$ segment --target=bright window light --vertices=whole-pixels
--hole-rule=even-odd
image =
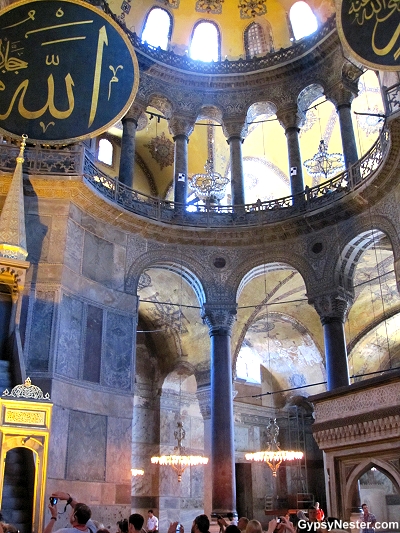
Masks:
[[[142,41],[154,47],[159,47],[162,49],[166,50],[168,45],[169,35],[171,20],[169,14],[164,10],[160,8],[153,8],[150,12],[147,18],[145,26],[142,35]]]
[[[206,62],[217,61],[219,60],[218,53],[219,48],[218,45],[218,31],[216,26],[209,22],[202,22],[195,27],[190,48],[190,56],[192,59]]]
[[[310,7],[306,2],[302,1],[298,1],[291,7],[290,12],[290,20],[292,27],[295,39],[298,40],[311,34],[315,32],[318,28],[318,24],[317,20]]]
[[[248,346],[243,346],[243,344],[239,352],[236,364],[236,374],[238,378],[244,379],[248,382],[253,383],[261,383],[260,356],[255,352]]]
[[[107,139],[103,138],[99,140],[98,155],[98,160],[110,166],[112,166],[113,160],[113,146],[111,142]]]

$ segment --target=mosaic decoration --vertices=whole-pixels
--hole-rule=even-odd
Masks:
[[[42,391],[39,387],[32,385],[30,377],[28,377],[23,384],[18,385],[13,388],[10,393],[7,389],[3,392],[3,396],[7,396],[15,398],[40,399],[50,400],[50,396],[47,392],[44,396]]]
[[[157,1],[165,6],[175,9],[179,8],[180,0],[157,0]]]
[[[222,12],[222,4],[225,0],[197,0],[196,4],[195,9],[198,12],[203,12],[215,14],[221,14]]]
[[[156,161],[160,166],[161,169],[174,164],[174,143],[166,137],[164,132],[160,133],[162,134],[151,139],[149,143],[144,145],[145,147],[149,148],[151,155]]]
[[[267,13],[266,0],[244,0],[239,2],[240,14],[240,18],[245,19],[252,18],[263,15]]]
[[[308,131],[316,124],[317,120],[317,115],[314,108],[307,110],[306,117],[306,119],[304,123],[300,129],[299,138],[303,135]]]
[[[140,276],[138,284],[138,288],[137,290],[139,291],[147,287],[151,286],[152,282],[150,275],[144,272],[140,275]]]

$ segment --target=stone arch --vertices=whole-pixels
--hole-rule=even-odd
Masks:
[[[366,472],[373,467],[375,467],[387,476],[392,482],[399,494],[400,494],[400,472],[386,459],[375,458],[368,457],[358,464],[353,470],[346,481],[344,488],[343,501],[344,505],[343,508],[346,508],[347,502],[351,502],[356,489],[356,485],[360,477]]]
[[[168,252],[157,251],[145,253],[132,263],[125,280],[125,290],[131,294],[137,294],[137,289],[140,277],[144,270],[152,267],[168,270],[182,277],[189,285],[193,290],[201,307],[206,301],[206,294],[202,280],[206,279],[206,274],[203,268],[198,263],[190,262],[184,257],[179,258],[170,251]]]

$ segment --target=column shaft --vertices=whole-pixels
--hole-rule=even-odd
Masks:
[[[350,384],[347,357],[347,352],[344,328],[344,324],[340,318],[331,318],[323,320],[323,325],[325,352],[327,379],[327,390],[333,390],[339,387],[346,386]]]
[[[231,136],[227,141],[230,147],[231,180],[231,195],[232,199],[231,201],[232,205],[242,205],[245,203],[244,186],[243,159],[242,161],[242,140],[240,136]]]
[[[184,134],[179,134],[173,137],[175,144],[174,161],[174,200],[176,204],[180,204],[179,207],[182,208],[186,205],[187,197],[187,184],[188,162],[188,136]]]
[[[302,201],[303,199],[304,184],[303,181],[302,164],[301,157],[299,139],[299,129],[295,127],[290,127],[285,130],[287,140],[289,163],[290,176],[291,192],[294,197],[295,204],[300,197]]]
[[[123,131],[121,145],[121,150],[119,174],[119,181],[132,188],[133,184],[135,159],[135,141],[137,122],[134,118],[125,117],[122,121],[123,127]]]
[[[343,152],[346,169],[347,169],[358,160],[358,157],[356,143],[353,126],[351,115],[351,104],[349,103],[337,106],[337,111],[339,120],[341,135]]]

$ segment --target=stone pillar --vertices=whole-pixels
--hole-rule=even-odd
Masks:
[[[140,115],[144,111],[143,107],[137,104],[133,103],[127,114],[122,119],[123,131],[121,145],[121,149],[119,173],[119,181],[132,188],[133,187],[135,156],[135,139],[137,126]]]
[[[344,328],[344,324],[350,305],[350,297],[342,291],[337,291],[334,293],[320,296],[315,298],[310,301],[314,306],[320,317],[323,326],[325,353],[325,360],[327,376],[327,390],[330,391],[343,386],[348,386],[350,382],[349,375],[346,342]]]
[[[351,103],[354,97],[353,92],[346,88],[343,83],[339,83],[335,87],[330,89],[326,94],[327,98],[334,103],[338,116],[340,127],[343,153],[346,169],[347,169],[353,164],[357,162],[358,158],[356,142],[351,115]]]
[[[224,131],[227,137],[227,142],[230,148],[231,187],[231,204],[236,206],[245,204],[244,183],[244,178],[242,154],[242,144],[245,136],[243,124],[229,123],[224,124]]]
[[[209,463],[204,466],[204,513],[210,516],[212,512],[212,483],[211,438],[212,434],[211,421],[211,389],[209,379],[209,371],[208,376],[207,383],[203,384],[201,382],[201,378],[196,372],[197,388],[197,396],[199,403],[201,413],[203,417],[204,425],[204,455],[210,458]]]
[[[229,512],[236,514],[235,456],[234,445],[233,404],[232,387],[232,362],[230,345],[232,327],[236,314],[236,305],[204,304],[202,312],[202,318],[208,326],[211,343],[211,458],[212,480],[212,517],[220,514],[225,516]]]
[[[301,205],[304,200],[304,188],[301,153],[300,151],[299,136],[300,126],[303,119],[298,110],[297,104],[291,107],[277,112],[277,117],[280,123],[285,130],[285,134],[287,139],[291,193],[294,198],[294,204]]]
[[[188,175],[188,147],[189,137],[193,130],[194,122],[189,120],[177,117],[172,117],[169,121],[169,129],[172,135],[175,144],[174,159],[174,200],[176,209],[183,209],[187,201]]]

